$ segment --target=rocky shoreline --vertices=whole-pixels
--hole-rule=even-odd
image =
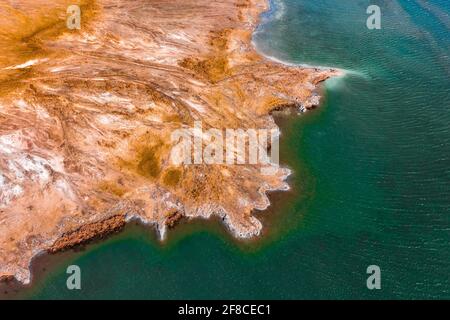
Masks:
[[[317,85],[332,76],[341,75],[338,70],[293,67],[274,62],[259,55],[252,46],[251,39],[261,13],[268,9],[267,0],[229,0],[220,2],[165,0],[127,2],[116,0],[78,1],[83,12],[83,27],[78,31],[63,30],[66,1],[39,1],[33,4],[20,1],[14,9],[0,9],[0,16],[19,13],[28,17],[28,28],[20,24],[22,20],[11,19],[16,37],[6,38],[2,44],[0,77],[0,280],[15,279],[25,284],[30,282],[30,264],[34,256],[44,251],[58,252],[120,230],[129,220],[138,219],[157,228],[161,238],[183,218],[220,216],[231,232],[238,238],[258,237],[262,228],[261,222],[253,216],[254,210],[263,210],[270,205],[266,192],[287,189],[286,178],[291,172],[283,167],[272,175],[262,175],[259,165],[232,166],[220,165],[203,165],[175,167],[169,163],[170,135],[175,129],[191,127],[194,121],[202,121],[206,128],[277,128],[271,114],[273,110],[295,106],[305,111],[318,105]],[[55,21],[47,21],[38,6],[46,6],[55,11]],[[25,45],[33,49],[22,55],[24,43],[16,39],[26,39]],[[128,16],[118,20],[124,11]]]

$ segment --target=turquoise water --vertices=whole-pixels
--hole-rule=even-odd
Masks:
[[[282,160],[296,171],[291,179],[292,191],[284,195],[274,195],[273,217],[264,219],[270,230],[259,243],[238,243],[232,240],[218,223],[199,222],[184,226],[171,235],[168,243],[161,245],[147,229],[132,226],[123,233],[55,264],[49,274],[38,280],[30,296],[34,298],[140,298],[163,299],[259,298],[290,299],[315,298],[450,298],[450,38],[450,1],[370,1],[382,8],[382,30],[367,30],[366,24],[368,1],[340,0],[277,0],[255,37],[259,50],[288,62],[339,67],[350,71],[345,78],[331,80],[326,83],[324,103],[320,109],[294,119],[283,119]],[[78,264],[82,270],[82,291],[67,291],[65,268],[70,264]],[[382,273],[382,290],[372,292],[366,288],[366,267],[373,264],[380,266]]]

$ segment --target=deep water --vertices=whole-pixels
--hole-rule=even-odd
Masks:
[[[254,40],[259,50],[286,62],[339,67],[349,71],[346,77],[326,82],[322,107],[308,114],[279,120],[283,130],[281,160],[296,172],[291,179],[292,191],[283,195],[274,194],[272,210],[261,215],[268,229],[264,238],[258,242],[240,243],[232,240],[218,222],[200,222],[181,226],[169,236],[169,243],[159,244],[148,229],[132,226],[121,234],[54,263],[43,279],[36,279],[34,288],[27,295],[33,298],[113,298],[190,299],[234,298],[296,299],[307,298],[450,298],[450,17],[450,1],[420,1],[374,0],[369,3],[381,6],[382,30],[368,30],[366,26],[368,0],[280,0],[274,2],[271,12],[266,14]],[[67,291],[65,267],[70,264],[80,265],[82,272],[82,291]],[[369,291],[366,286],[368,265],[377,265],[381,267],[382,290]]]

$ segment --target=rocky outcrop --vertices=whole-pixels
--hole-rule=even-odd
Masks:
[[[54,253],[72,248],[73,247],[83,244],[95,239],[99,239],[106,236],[110,234],[121,230],[125,226],[126,222],[124,216],[118,215],[94,223],[90,223],[82,226],[77,229],[62,235],[48,250],[50,253]]]

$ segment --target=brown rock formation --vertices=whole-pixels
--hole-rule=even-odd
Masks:
[[[106,236],[114,232],[119,231],[124,227],[126,223],[124,215],[116,215],[97,222],[86,224],[81,226],[77,229],[62,235],[48,250],[51,253],[53,253],[68,249],[75,246],[85,243],[88,241]]]
[[[155,225],[163,238],[166,228],[182,217],[208,217],[213,214],[220,215],[238,238],[259,235],[261,224],[252,214],[253,209],[265,209],[269,203],[265,191],[286,188],[285,179],[289,170],[281,169],[273,175],[261,175],[260,165],[196,165],[175,167],[170,163],[171,135],[176,129],[193,127],[194,121],[202,121],[203,128],[276,128],[269,111],[281,106],[303,103],[307,108],[315,103],[312,94],[318,83],[338,72],[290,67],[271,62],[258,55],[251,46],[251,37],[259,15],[267,7],[266,0],[135,0],[76,0],[0,0],[0,277],[13,276],[24,283],[30,280],[29,265],[33,256],[44,250],[61,250],[123,226],[126,221],[134,217]],[[69,4],[79,4],[82,12],[82,28],[74,31],[66,29],[66,9]]]

